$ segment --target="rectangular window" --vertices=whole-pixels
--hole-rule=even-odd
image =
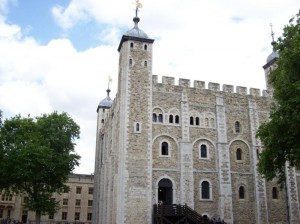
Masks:
[[[93,194],[93,187],[90,187],[88,191],[89,194]]]
[[[80,213],[79,212],[75,212],[75,220],[80,220]]]
[[[67,220],[67,212],[62,212],[62,220]]]
[[[49,219],[52,220],[54,219],[54,215],[49,215]]]
[[[29,200],[29,197],[25,196],[24,195],[23,202],[24,204],[28,204]]]
[[[81,194],[82,188],[80,187],[76,187],[76,194]]]
[[[87,213],[87,220],[90,221],[92,220],[92,213]]]
[[[78,206],[82,205],[81,204],[81,200],[80,199],[76,199],[75,205]]]
[[[0,218],[3,218],[3,209],[0,209]]]
[[[68,205],[68,199],[63,199],[63,205]]]
[[[93,200],[88,200],[88,206],[92,206],[93,204]]]

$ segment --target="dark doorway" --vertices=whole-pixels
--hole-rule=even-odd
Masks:
[[[162,179],[161,179],[158,184],[158,202],[162,202],[163,204],[170,205],[173,203],[173,197],[172,182],[168,179],[164,179],[166,178]]]

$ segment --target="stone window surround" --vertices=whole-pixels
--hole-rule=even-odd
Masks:
[[[208,144],[205,142],[200,142],[199,145],[199,159],[204,160],[210,160],[210,155],[209,150],[210,152]],[[207,157],[201,157],[201,145],[205,145],[206,147],[207,153]]]
[[[165,139],[164,138],[161,142],[160,140],[159,147],[159,156],[162,157],[168,157],[166,158],[171,157],[171,145],[169,141]],[[162,143],[165,142],[168,144],[168,155],[162,155]]]
[[[206,179],[201,179],[199,185],[199,191],[200,199],[198,200],[203,201],[213,201],[212,186],[211,182],[210,180],[205,178]],[[202,182],[203,182],[206,181],[209,183],[209,199],[203,199],[202,196]]]
[[[235,120],[233,126],[234,133],[239,134],[243,133],[242,132],[242,126],[240,121],[239,120]],[[238,123],[238,127],[237,126]],[[238,129],[238,132],[237,130]]]
[[[237,196],[238,200],[243,201],[249,200],[248,199],[248,193],[247,188],[244,184],[240,184],[237,189]],[[244,190],[244,198],[240,198],[240,192],[239,191],[242,186]]]
[[[139,133],[137,134],[141,133],[142,125],[142,123],[140,122],[134,122],[134,133]],[[139,126],[139,130],[137,130],[137,126]]]
[[[240,148],[236,148],[235,151],[235,161],[238,163],[243,163],[244,161],[244,159],[245,153],[243,149],[239,147]],[[237,154],[237,150],[240,149],[241,156],[240,154],[241,158],[241,159],[236,158],[238,157]]]

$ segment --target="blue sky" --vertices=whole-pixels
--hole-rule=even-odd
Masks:
[[[118,45],[122,34],[133,27],[132,19],[134,15],[135,1],[131,0],[0,0],[0,107],[6,118],[17,114],[34,116],[55,111],[64,111],[70,114],[81,127],[81,139],[77,141],[76,150],[82,157],[80,166],[74,172],[90,174],[94,172],[95,137],[96,133],[96,109],[98,104],[106,95],[108,75],[112,76],[111,97],[115,96],[117,87],[118,65]],[[276,39],[280,36],[284,25],[288,23],[289,19],[299,11],[299,0],[199,0],[140,0],[143,6],[139,13],[141,20],[139,25],[150,37],[155,39],[153,54],[153,74],[158,75],[160,81],[162,76],[172,76],[177,80],[181,78],[204,81],[207,87],[209,82],[234,85],[264,89],[266,84],[262,67],[271,51],[270,25],[272,21]]]

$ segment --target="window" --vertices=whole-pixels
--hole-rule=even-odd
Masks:
[[[81,194],[81,192],[82,188],[80,187],[76,187],[76,194]]]
[[[78,206],[82,205],[81,204],[81,200],[80,199],[76,199],[75,205]]]
[[[144,50],[147,50],[147,45],[144,45]]]
[[[173,123],[173,115],[169,115],[169,123]]]
[[[68,205],[68,199],[63,199],[63,205]]]
[[[23,202],[24,204],[28,204],[29,200],[29,197],[25,196],[24,195]]]
[[[153,122],[157,122],[157,115],[154,113],[153,112],[152,118]]]
[[[195,121],[197,126],[199,126],[200,125],[199,118],[200,117],[196,117]]]
[[[272,198],[274,199],[278,199],[278,191],[276,187],[273,187],[272,190]]]
[[[87,219],[88,221],[92,220],[92,213],[87,213]]]
[[[129,59],[129,64],[131,67],[132,63],[132,59]]]
[[[62,212],[62,220],[67,220],[67,212]]]
[[[210,199],[210,185],[208,181],[203,181],[201,184],[201,199]]]
[[[130,43],[130,47],[133,48],[134,44],[132,43]]]
[[[54,215],[50,214],[52,215],[48,215],[50,216],[48,217],[50,220],[54,219]]]
[[[162,142],[161,147],[161,155],[166,156],[170,155],[169,154],[168,143],[166,142]]]
[[[163,115],[161,114],[159,114],[158,119],[160,123],[163,123]]]
[[[89,187],[88,192],[88,194],[93,194],[93,187]]]
[[[240,186],[239,189],[239,199],[245,199],[245,190],[243,186]]]
[[[93,200],[88,200],[88,206],[92,206],[93,204]]]
[[[205,118],[205,126],[208,127],[209,127],[209,119],[207,118]]]
[[[259,159],[260,154],[258,149],[257,148],[256,153],[257,159]]]
[[[178,124],[179,124],[179,115],[176,115],[175,118],[175,123]]]
[[[75,220],[80,220],[80,213],[79,212],[75,212]]]
[[[207,147],[206,145],[202,144],[200,147],[200,157],[203,158],[208,158]]]
[[[3,218],[3,209],[0,209],[0,218]]]
[[[236,133],[240,133],[240,128],[241,130],[240,123],[241,122],[236,121],[235,124],[235,131]]]
[[[190,125],[194,125],[194,118],[192,117],[190,117]]]
[[[242,160],[242,151],[239,147],[236,151],[236,160]]]
[[[136,132],[139,132],[140,130],[140,124],[138,123],[136,123]]]
[[[147,67],[147,61],[144,61],[144,67]]]

